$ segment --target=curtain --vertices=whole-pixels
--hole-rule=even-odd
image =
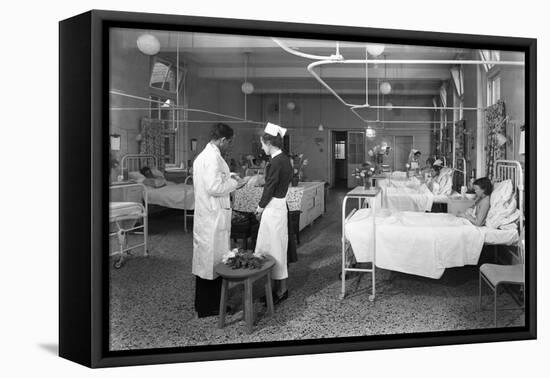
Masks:
[[[500,134],[505,135],[505,105],[502,100],[498,100],[497,103],[491,106],[486,109],[487,138],[486,153],[486,160],[487,168],[486,166],[487,177],[493,180],[494,170],[494,164],[496,160],[505,159],[505,145],[499,145],[497,137]]]
[[[147,118],[143,118],[141,122],[141,134],[142,138],[140,146],[140,154],[149,154],[155,156],[157,161],[157,169],[163,171],[165,164],[165,133],[164,122],[160,120],[155,120]]]

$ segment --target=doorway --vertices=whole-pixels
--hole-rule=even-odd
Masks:
[[[408,162],[409,154],[413,147],[414,140],[413,136],[395,136],[395,156],[394,165],[395,163],[394,169],[398,171],[406,171],[406,165]]]
[[[348,175],[347,168],[347,153],[348,155],[347,146],[347,131],[332,131],[332,159],[331,163],[333,168],[332,170],[333,174],[333,180],[332,180],[334,188],[347,188],[347,179]]]

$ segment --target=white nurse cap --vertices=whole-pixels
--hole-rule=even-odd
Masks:
[[[273,136],[277,136],[279,133],[283,138],[286,133],[287,129],[281,127],[272,123],[268,122],[264,130],[264,132]]]

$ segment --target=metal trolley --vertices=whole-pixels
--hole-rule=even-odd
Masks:
[[[109,256],[119,256],[119,259],[114,263],[114,267],[118,269],[122,266],[125,254],[136,248],[143,247],[145,257],[149,254],[147,249],[148,239],[148,206],[146,189],[144,185],[140,183],[125,182],[123,183],[116,183],[110,186],[110,190],[121,190],[133,187],[141,187],[143,202],[110,202],[109,223],[115,225],[116,229],[109,232],[109,238],[117,236],[119,249],[113,251],[109,251]],[[128,246],[128,240],[127,235],[131,233],[144,235],[141,243]],[[141,219],[143,224],[136,224]]]
[[[369,296],[369,301],[374,301],[375,297],[375,275],[376,253],[376,224],[375,220],[376,212],[376,201],[379,195],[381,196],[381,189],[376,187],[375,188],[365,189],[362,187],[357,187],[347,193],[343,200],[342,207],[342,261],[341,284],[341,290],[340,299],[344,299],[345,295],[345,288],[346,272],[352,272],[371,273],[372,281],[372,292]],[[372,216],[373,228],[373,244],[374,248],[371,268],[369,269],[364,268],[348,267],[347,253],[351,253],[351,246],[345,235],[345,224],[355,213],[357,209],[354,209],[346,218],[346,205],[348,199],[358,199],[358,208],[369,206],[373,212]]]

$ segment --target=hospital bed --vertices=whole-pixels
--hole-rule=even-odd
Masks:
[[[134,187],[141,188],[143,202],[121,202],[109,201],[109,238],[115,238],[118,243],[118,249],[109,252],[109,256],[120,256],[113,266],[117,269],[122,266],[125,254],[130,253],[130,251],[138,248],[143,247],[144,255],[147,256],[148,230],[148,205],[145,185],[137,183],[127,183],[123,184],[117,184],[110,186],[110,191],[121,190]],[[142,242],[128,246],[128,234],[139,234],[143,235]]]
[[[389,174],[384,178],[376,181],[378,187],[382,188],[382,207],[394,210],[405,211],[416,211],[427,212],[431,211],[434,204],[443,204],[448,203],[450,199],[460,197],[459,191],[461,186],[466,184],[466,159],[461,159],[463,170],[453,169],[451,174],[453,179],[459,173],[462,179],[457,180],[452,179],[453,182],[459,181],[454,186],[451,194],[434,194],[427,185],[424,177],[420,177],[415,176],[409,177],[406,172],[401,172],[397,171]]]
[[[368,300],[375,300],[375,275],[378,268],[437,279],[442,276],[446,268],[477,264],[483,245],[504,245],[517,247],[520,239],[518,228],[500,229],[473,226],[469,221],[450,214],[438,213],[402,212],[379,208],[380,202],[379,194],[360,193],[356,188],[344,197],[342,208],[342,275],[341,298],[345,297],[345,272],[366,272],[372,275],[372,292]],[[523,176],[520,162],[499,160],[495,164],[495,176],[494,181],[512,185],[512,195],[519,210],[519,230],[523,230],[524,217],[523,210]],[[354,209],[346,216],[346,204],[349,199],[358,199],[359,210]],[[367,269],[356,268],[355,263],[371,263],[371,268]]]
[[[155,205],[175,209],[179,209],[184,211],[184,231],[187,232],[187,218],[193,216],[192,210],[194,210],[194,191],[192,183],[191,185],[192,176],[188,176],[183,184],[177,184],[167,181],[167,185],[159,188],[155,188],[146,186],[147,198],[150,205]],[[125,178],[131,177],[131,172],[139,172],[141,168],[147,166],[150,168],[158,169],[157,160],[155,156],[147,154],[132,154],[123,156],[121,161],[122,171]]]

